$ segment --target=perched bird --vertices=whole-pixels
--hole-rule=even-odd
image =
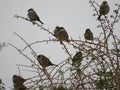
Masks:
[[[23,85],[15,84],[14,85],[14,90],[29,90],[26,86],[22,84]]]
[[[14,89],[17,90],[28,90],[26,86],[22,84],[27,80],[22,77],[17,75],[13,75],[12,81],[13,79]]]
[[[85,40],[93,40],[93,34],[89,28],[87,29],[86,30],[84,36]]]
[[[67,31],[63,28],[65,27],[62,27],[56,26],[54,32],[54,36],[59,40],[60,40],[61,45],[62,43],[62,41],[66,41],[69,42],[69,37]]]
[[[42,24],[44,24],[40,19],[37,14],[34,10],[35,9],[30,8],[28,11],[28,16],[31,22],[32,21],[38,21]]]
[[[79,64],[80,66],[82,59],[82,52],[77,52],[73,57],[72,61],[72,65]]]
[[[54,66],[59,66],[54,64],[49,60],[50,59],[45,56],[41,54],[37,56],[37,59],[40,65],[45,68],[49,66],[56,65]]]
[[[12,79],[14,84],[16,84],[16,83],[20,85],[21,85],[27,80],[22,77],[17,75],[13,75],[13,78]]]
[[[101,16],[104,15],[108,14],[110,10],[110,8],[107,2],[108,1],[103,1],[100,7],[99,12],[100,15],[98,16],[98,20],[100,20]]]

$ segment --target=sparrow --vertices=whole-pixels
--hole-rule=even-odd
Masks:
[[[30,20],[30,21],[34,22],[32,21],[38,21],[42,24],[44,24],[40,19],[37,14],[34,10],[35,9],[30,8],[28,11],[28,16]]]
[[[22,84],[27,80],[22,77],[17,75],[13,75],[12,81],[13,79],[14,89],[17,90],[28,90],[26,86]]]
[[[62,40],[63,41],[69,42],[69,37],[67,32],[64,27],[62,27],[56,26],[54,32],[54,36],[59,40],[60,40],[61,45],[62,44]]]
[[[83,60],[82,56],[82,52],[75,52],[77,53],[73,56],[72,61],[72,65],[79,64],[81,64],[82,58]]]
[[[46,67],[54,65],[55,66],[59,66],[54,64],[49,60],[50,59],[45,56],[41,54],[37,56],[37,59],[40,65],[44,68],[46,68]]]
[[[23,85],[15,84],[14,85],[14,90],[29,90],[26,86],[22,84]]]
[[[87,29],[86,30],[84,34],[85,41],[86,40],[92,40],[93,42],[93,34],[89,28]]]
[[[12,79],[14,84],[18,84],[21,85],[27,80],[22,77],[17,75],[13,75],[13,78]]]
[[[99,9],[99,13],[98,20],[100,20],[101,16],[104,15],[108,14],[110,10],[110,8],[107,2],[108,1],[103,1]]]

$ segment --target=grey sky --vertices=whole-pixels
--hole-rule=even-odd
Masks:
[[[25,44],[17,37],[12,33],[15,32],[21,35],[26,41],[31,42],[47,39],[50,37],[53,38],[49,34],[45,32],[40,30],[37,26],[32,25],[32,23],[26,21],[21,19],[17,19],[13,17],[16,14],[22,16],[27,17],[27,11],[29,8],[33,8],[37,13],[41,19],[44,23],[46,28],[50,28],[48,29],[52,32],[57,25],[65,27],[70,37],[77,39],[80,37],[83,39],[84,30],[87,28],[91,28],[95,36],[99,35],[100,29],[96,29],[96,26],[100,23],[95,19],[98,17],[94,17],[92,16],[93,12],[92,9],[93,9],[88,2],[90,0],[11,0],[13,1],[7,0],[0,0],[0,12],[1,10],[0,17],[0,39],[1,37],[0,42],[10,42],[19,48],[21,48],[25,46]],[[25,58],[21,55],[13,48],[9,46],[7,48],[3,48],[3,49],[0,53],[0,61],[1,59],[0,68],[0,79],[1,77],[6,85],[7,89],[8,90],[9,90],[8,87],[12,86],[12,81],[11,81],[13,73],[14,74],[18,74],[18,70],[17,69],[16,64],[28,64],[27,59]],[[58,43],[50,43],[50,45],[48,44],[41,45],[40,43],[33,47],[37,54],[42,53],[49,57],[54,63],[58,63],[63,60],[67,58],[67,54],[65,54],[61,47]],[[114,3],[120,3],[120,0],[107,0],[111,8],[111,13],[114,8]],[[119,29],[120,25],[120,23],[119,22],[116,26],[116,34],[119,35],[120,33]],[[104,0],[102,0],[97,0],[95,1],[100,3]],[[75,50],[70,49],[72,50],[70,52],[74,54]],[[23,72],[22,75],[24,75]]]

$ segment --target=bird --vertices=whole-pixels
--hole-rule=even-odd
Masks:
[[[93,34],[89,28],[87,28],[84,34],[84,36],[85,40],[89,40],[93,41]]]
[[[14,88],[16,90],[28,90],[26,86],[22,84],[27,80],[22,77],[17,75],[13,75],[13,79],[12,77]]]
[[[80,52],[75,52],[77,53],[73,56],[72,61],[72,65],[79,64],[80,65],[83,58],[82,56],[82,52],[78,51]]]
[[[29,90],[26,86],[22,84],[23,85],[15,84],[14,85],[14,90]]]
[[[46,67],[54,65],[55,66],[59,66],[54,64],[49,60],[50,59],[45,56],[41,54],[37,56],[37,59],[40,65],[44,68],[46,68]]]
[[[13,78],[12,79],[14,84],[16,84],[16,83],[20,85],[21,85],[27,80],[22,77],[17,75],[13,75]]]
[[[62,44],[62,40],[63,41],[69,42],[69,37],[67,32],[64,27],[62,27],[56,26],[54,32],[54,36],[59,40],[60,40],[61,45]]]
[[[105,15],[109,13],[110,9],[109,5],[108,5],[107,1],[103,1],[99,9],[99,13],[98,20],[102,20],[100,19],[102,15]]]
[[[44,24],[40,19],[36,12],[35,13],[34,9],[30,8],[28,11],[28,16],[30,20],[30,21],[34,22],[32,21],[38,21],[42,24]]]

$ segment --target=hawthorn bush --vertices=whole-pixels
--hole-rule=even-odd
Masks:
[[[61,47],[65,52],[68,56],[68,58],[67,58],[61,62],[59,62],[58,66],[52,66],[45,68],[38,64],[37,59],[37,54],[33,47],[31,46],[37,44],[37,43],[42,44],[46,42],[49,46],[50,41],[55,43],[59,41],[50,30],[44,27],[44,25],[41,25],[36,22],[35,21],[33,25],[39,26],[41,31],[42,30],[48,33],[54,37],[49,38],[46,40],[42,40],[29,43],[21,36],[19,34],[15,33],[14,34],[20,38],[26,45],[25,47],[21,49],[10,43],[8,44],[13,47],[21,54],[31,62],[31,65],[18,65],[20,71],[21,66],[27,69],[29,73],[31,69],[34,71],[35,75],[32,77],[28,77],[27,81],[23,84],[30,90],[37,90],[35,89],[42,90],[91,90],[97,90],[95,89],[102,90],[119,90],[120,88],[120,39],[114,34],[115,30],[115,26],[118,22],[120,19],[120,5],[116,4],[115,3],[116,8],[111,15],[102,16],[97,27],[101,29],[101,32],[100,32],[98,37],[96,39],[93,35],[93,41],[88,40],[84,40],[78,39],[78,40],[71,38],[69,38],[70,42],[64,42],[60,45]],[[82,54],[82,60],[77,64],[80,64],[76,66],[72,65],[73,54],[69,52],[69,46],[72,46],[73,49],[81,52]],[[99,16],[99,5],[96,1],[90,0],[89,2],[93,10],[93,15],[95,19]],[[15,14],[15,18],[26,20],[26,21],[31,22],[29,19]],[[28,50],[29,48],[31,55],[31,56],[28,56],[24,51]],[[30,58],[32,56],[34,59]]]

